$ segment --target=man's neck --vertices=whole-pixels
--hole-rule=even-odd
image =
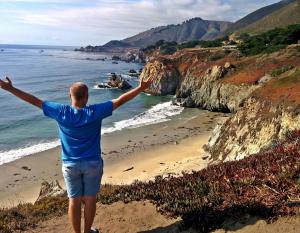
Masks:
[[[77,103],[72,103],[72,107],[76,108],[77,109],[81,109],[87,106],[85,104]]]

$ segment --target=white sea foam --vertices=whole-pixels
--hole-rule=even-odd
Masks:
[[[124,120],[117,122],[115,122],[113,127],[105,128],[102,129],[102,134],[110,133],[115,131],[119,131],[126,128],[136,128],[141,127],[147,125],[163,122],[170,120],[170,117],[179,114],[183,111],[183,107],[176,106],[171,104],[171,102],[164,103],[158,104],[142,113],[137,115],[130,119]],[[60,145],[59,139],[51,142],[44,142],[26,147],[7,151],[0,151],[0,165],[16,160],[29,155],[48,150],[55,147]]]
[[[105,90],[118,89],[117,87],[105,88],[104,88],[97,86],[101,83],[95,85],[94,84],[93,89],[97,90],[95,89],[100,90]]]
[[[165,103],[157,104],[148,110],[144,112],[133,117],[133,118],[117,122],[115,122],[113,127],[105,128],[102,131],[102,133],[108,133],[120,130],[127,128],[135,128],[140,127],[146,125],[154,124],[170,120],[170,117],[176,115],[180,114],[183,110],[185,108],[178,106],[172,105],[171,101]]]
[[[0,165],[19,159],[26,156],[40,152],[45,151],[52,148],[59,146],[60,144],[59,140],[55,140],[57,141],[48,142],[44,142],[39,144],[33,145],[26,147],[13,150],[5,151],[0,151]]]

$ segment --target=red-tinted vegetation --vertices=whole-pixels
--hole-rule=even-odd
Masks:
[[[275,78],[265,85],[264,87],[259,89],[252,94],[257,98],[270,100],[272,103],[283,104],[300,104],[300,70],[295,69],[297,70],[292,71],[288,71],[287,74],[283,75],[283,77]]]
[[[229,62],[235,66],[236,70],[225,77],[221,82],[230,83],[238,85],[242,84],[253,85],[257,83],[260,79],[266,75],[270,75],[273,71],[282,67],[296,67],[300,66],[300,60],[299,53],[295,47],[289,47],[278,52],[271,54],[248,57],[241,57],[237,51],[232,52],[228,54],[220,49],[206,49],[182,50],[172,55],[166,55],[156,54],[157,59],[161,60],[170,68],[172,67],[178,70],[183,78],[187,74],[189,74],[196,78],[200,78],[204,76],[205,72],[214,65],[224,66],[225,62]]]

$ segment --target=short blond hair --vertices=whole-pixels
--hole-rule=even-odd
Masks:
[[[77,83],[73,83],[70,88],[70,92],[71,96],[73,96],[76,101],[80,101],[87,97],[88,95],[88,89],[87,85],[82,82],[75,82]]]

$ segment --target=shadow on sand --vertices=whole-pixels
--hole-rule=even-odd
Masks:
[[[261,219],[257,217],[252,217],[248,215],[245,216],[241,216],[240,218],[231,218],[226,220],[222,225],[219,230],[215,230],[212,232],[216,231],[218,233],[222,233],[230,231],[235,231],[240,230],[245,227],[250,225],[254,225]],[[145,231],[141,231],[137,233],[197,233],[199,232],[191,228],[190,229],[182,230],[182,221],[179,221],[175,223],[165,227],[160,227],[153,229]]]

